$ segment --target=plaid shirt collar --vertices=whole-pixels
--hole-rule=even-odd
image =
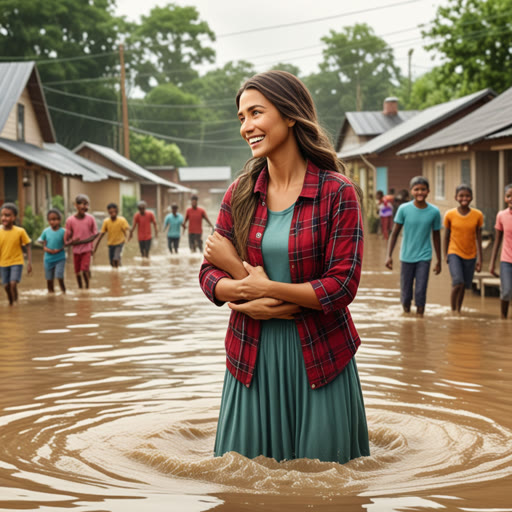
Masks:
[[[309,161],[308,161],[303,187],[299,196],[300,197],[313,199],[317,197],[320,192],[320,172],[319,168]],[[268,183],[268,168],[266,165],[258,176],[255,186],[254,191],[259,193],[262,200],[266,202],[266,198]]]

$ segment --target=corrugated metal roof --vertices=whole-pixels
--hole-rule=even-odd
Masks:
[[[34,66],[34,62],[14,62],[0,63],[0,130],[1,132],[11,112],[26,86]]]
[[[379,153],[446,119],[472,104],[489,95],[496,95],[492,90],[488,88],[455,100],[427,108],[410,119],[389,130],[369,141],[361,147],[343,152],[337,155],[341,158],[347,158],[370,154]]]
[[[85,146],[95,151],[120,167],[144,180],[171,188],[175,188],[176,184],[166,180],[145,169],[123,156],[113,149],[108,147],[84,141],[73,151],[76,153]]]
[[[363,112],[347,112],[345,115],[348,122],[358,136],[366,136],[379,135],[409,119],[419,113],[419,111],[400,111],[394,116],[385,115],[379,111],[367,111]]]
[[[224,181],[231,180],[231,167],[227,166],[217,167],[210,167],[207,166],[203,167],[181,167],[178,169],[180,181],[188,182],[191,181]]]
[[[415,152],[473,143],[508,127],[512,125],[512,87],[488,103],[440,131],[402,150],[399,154],[407,154]]]
[[[32,102],[39,124],[43,138],[47,142],[55,142],[56,138],[50,115],[46,103],[46,101],[37,69],[33,61],[27,62],[14,62],[0,63],[0,132],[2,131],[9,116],[19,99],[25,88],[28,87]]]
[[[506,129],[493,134],[486,137],[488,139],[492,139],[504,137],[508,137],[512,136],[512,127],[510,127]]]
[[[20,141],[15,141],[3,138],[0,138],[0,148],[13,154],[27,161],[56,172],[63,175],[76,176],[82,177],[83,181],[94,182],[100,181],[104,179],[86,168],[78,164],[74,161],[57,152]]]
[[[45,148],[59,153],[95,174],[97,175],[99,179],[104,180],[111,178],[126,181],[128,178],[112,170],[100,165],[77,154],[65,147],[57,143],[50,144],[44,144]]]

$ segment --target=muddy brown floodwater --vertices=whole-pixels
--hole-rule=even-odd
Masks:
[[[307,459],[280,463],[261,457],[251,461],[233,452],[213,459],[212,451],[224,372],[223,340],[228,318],[228,308],[218,309],[205,299],[198,286],[199,256],[182,249],[181,257],[169,256],[161,239],[148,265],[135,256],[135,243],[128,246],[124,267],[118,272],[110,270],[103,251],[94,267],[91,291],[77,291],[69,262],[67,270],[68,295],[46,296],[41,253],[36,252],[33,278],[23,277],[20,306],[9,308],[2,295],[0,305],[0,509],[100,511],[214,511],[293,510],[392,512],[405,510],[512,511],[512,322],[498,319],[498,299],[489,297],[482,306],[479,296],[468,294],[463,315],[452,315],[449,308],[449,276],[446,265],[441,276],[431,278],[425,319],[403,316],[399,302],[398,269],[390,273],[383,268],[385,244],[374,236],[367,237],[364,272],[358,295],[351,309],[363,341],[357,360],[367,409],[372,455],[343,465]]]

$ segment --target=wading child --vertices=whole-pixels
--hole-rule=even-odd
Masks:
[[[196,252],[196,248],[201,252],[203,251],[202,232],[202,221],[204,218],[211,228],[214,229],[204,209],[198,206],[198,197],[194,195],[195,196],[191,196],[191,206],[186,211],[185,219],[183,225],[183,230],[184,232],[189,221],[188,232],[189,230],[189,246],[191,252]]]
[[[65,294],[66,290],[64,280],[64,274],[66,261],[65,244],[65,230],[61,226],[62,215],[58,209],[50,209],[47,214],[47,218],[49,225],[42,233],[38,241],[43,244],[44,256],[44,267],[48,290],[49,294],[54,292],[54,278],[58,280],[61,291]]]
[[[394,227],[388,245],[386,267],[392,270],[392,254],[402,227],[404,231],[400,253],[401,269],[400,283],[401,287],[401,302],[405,313],[409,313],[413,296],[413,286],[417,316],[423,316],[426,302],[426,294],[432,255],[431,232],[433,240],[437,261],[433,272],[438,275],[441,271],[441,247],[440,240],[441,218],[439,209],[433,205],[426,202],[429,191],[429,181],[425,178],[420,176],[412,179],[410,183],[410,190],[413,200],[400,206],[394,219]]]
[[[497,215],[495,227],[495,239],[490,262],[489,270],[491,274],[496,275],[495,270],[495,265],[499,248],[503,241],[500,262],[500,286],[501,314],[502,318],[507,318],[508,314],[509,304],[512,299],[512,184],[505,186],[505,202],[508,207],[501,211]]]
[[[151,224],[154,224],[155,236],[157,236],[158,232],[156,220],[154,214],[150,211],[146,209],[147,205],[145,201],[140,201],[138,204],[138,212],[134,215],[132,227],[129,236],[130,241],[136,226],[138,237],[139,245],[141,256],[149,258],[149,253],[151,246],[152,237]]]
[[[107,204],[107,210],[110,217],[104,220],[102,225],[101,232],[94,247],[93,254],[94,255],[105,233],[108,233],[107,240],[109,255],[109,259],[110,265],[114,268],[121,266],[121,258],[123,246],[127,239],[130,231],[130,227],[126,219],[122,216],[118,216],[118,206],[114,203]]]
[[[459,203],[459,207],[449,210],[445,215],[444,221],[445,231],[444,247],[446,259],[452,279],[451,304],[452,310],[460,312],[466,289],[471,289],[474,271],[480,272],[482,261],[482,249],[481,230],[484,220],[482,212],[469,206],[473,198],[472,189],[467,185],[463,184],[456,187],[455,200]]]
[[[0,270],[3,284],[5,288],[8,300],[11,307],[18,299],[17,285],[21,280],[24,262],[22,247],[26,247],[27,257],[27,273],[30,275],[32,271],[32,263],[30,241],[25,229],[14,225],[18,212],[16,205],[12,203],[4,203],[0,210],[0,215],[2,227],[0,230]]]
[[[172,213],[169,213],[165,218],[164,222],[163,231],[164,231],[168,228],[167,236],[168,240],[168,248],[171,254],[174,251],[177,255],[179,246],[181,226],[182,226],[184,219],[182,215],[178,213],[178,207],[175,203],[172,206]]]
[[[392,200],[390,200],[389,196],[384,196],[384,194],[380,189],[376,194],[377,205],[378,211],[381,227],[382,234],[384,239],[388,240],[390,232],[392,228],[393,218],[393,211]]]
[[[96,222],[93,216],[87,213],[89,205],[89,198],[83,194],[79,194],[75,200],[76,213],[68,218],[66,222],[66,245],[73,245],[73,253],[74,267],[78,286],[81,290],[84,284],[86,289],[89,288],[90,279],[91,277],[90,268],[91,256],[93,248],[93,242],[98,235]]]

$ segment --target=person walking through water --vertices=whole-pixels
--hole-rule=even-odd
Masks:
[[[253,152],[239,178],[230,186],[222,202],[215,233],[207,239],[200,275],[200,284],[206,296],[219,306],[227,301],[232,310],[225,342],[227,364],[214,452],[217,457],[232,450],[250,458],[262,455],[278,460],[306,458],[342,463],[370,453],[364,404],[355,359],[360,340],[348,309],[357,292],[361,272],[363,237],[360,204],[356,187],[341,172],[343,168],[328,138],[320,127],[311,95],[302,82],[291,74],[283,71],[270,71],[253,76],[242,86],[236,97],[242,136]]]
[[[471,289],[475,270],[480,273],[482,262],[482,238],[481,233],[484,220],[482,212],[474,208],[470,208],[470,204],[473,198],[473,193],[471,187],[465,184],[461,184],[455,190],[455,200],[459,203],[459,207],[450,210],[446,213],[444,218],[445,234],[444,247],[446,259],[452,279],[451,304],[452,311],[461,312],[462,305],[466,289]]]
[[[149,254],[151,247],[152,237],[151,224],[154,224],[155,238],[158,234],[158,229],[155,217],[153,213],[147,209],[147,203],[144,201],[140,201],[137,205],[138,210],[133,217],[133,223],[129,234],[128,241],[130,241],[133,235],[134,230],[137,228],[137,232],[139,244],[139,248],[142,258],[149,258]]]
[[[189,232],[189,247],[191,252],[196,252],[196,250],[203,251],[202,232],[202,220],[205,219],[213,231],[214,228],[204,209],[198,206],[198,196],[194,195],[191,198],[191,206],[186,210],[185,219],[183,223],[183,233],[187,226],[187,222],[189,222],[188,230]]]
[[[504,199],[507,206],[505,209],[498,212],[495,225],[495,236],[489,268],[489,272],[496,276],[495,267],[500,245],[503,243],[500,260],[500,300],[501,318],[506,319],[508,315],[509,305],[512,298],[512,183],[505,186],[505,195]]]

